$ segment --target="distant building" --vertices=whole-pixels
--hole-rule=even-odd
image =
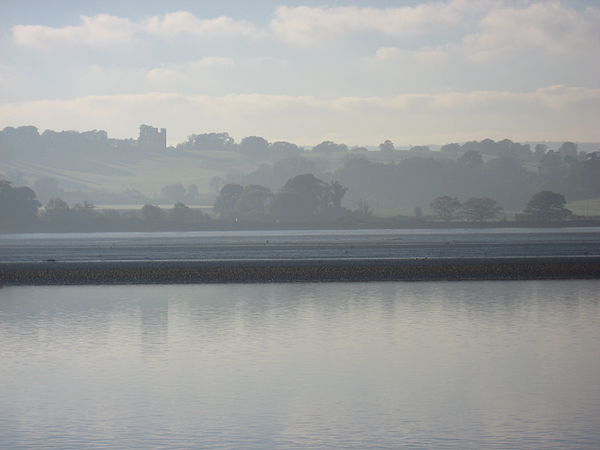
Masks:
[[[138,146],[143,148],[155,150],[166,150],[166,128],[159,129],[148,125],[140,125],[140,129],[139,136],[137,142]]]

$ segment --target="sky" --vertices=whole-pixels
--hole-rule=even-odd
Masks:
[[[126,2],[109,0],[67,1],[1,0],[0,5],[0,127],[34,125],[43,130],[105,130],[113,137],[135,137],[141,123],[167,128],[168,142],[174,145],[193,133],[228,131],[237,141],[251,134],[310,146],[327,139],[352,145],[376,145],[388,138],[398,145],[440,144],[487,138],[521,141],[600,141],[600,1],[564,0],[328,1],[162,1]]]

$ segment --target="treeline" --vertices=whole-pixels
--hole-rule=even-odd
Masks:
[[[33,190],[27,187],[13,187],[8,182],[1,180],[0,185],[0,231],[9,232],[33,232],[37,231],[64,232],[119,231],[147,231],[170,230],[186,230],[204,228],[211,228],[213,220],[209,215],[197,209],[193,209],[181,203],[177,203],[171,209],[163,209],[157,206],[148,204],[136,211],[132,210],[96,209],[94,205],[88,202],[78,203],[71,205],[59,198],[51,199],[42,210]]]
[[[455,160],[429,157],[410,157],[398,162],[379,162],[364,158],[348,158],[343,165],[332,173],[333,177],[349,188],[347,202],[356,204],[359,200],[365,200],[378,208],[410,210],[418,206],[423,207],[442,193],[463,198],[476,197],[492,197],[506,208],[513,211],[521,210],[534,193],[546,190],[563,193],[570,201],[600,197],[600,152],[573,154],[549,150],[544,153],[539,152],[534,160],[524,160],[513,152],[497,155],[484,155],[478,150],[471,149],[461,153]]]
[[[273,193],[266,187],[255,185],[245,186],[230,184],[224,186],[215,201],[212,214],[188,206],[181,202],[176,202],[172,208],[162,208],[156,205],[146,204],[138,210],[97,209],[92,203],[84,202],[71,205],[59,198],[53,198],[42,208],[33,190],[28,187],[13,187],[8,181],[0,181],[0,230],[7,232],[54,231],[139,231],[217,229],[287,225],[334,226],[348,220],[361,217],[361,212],[347,210],[340,205],[346,189],[337,182],[326,183],[311,174],[304,174],[289,180],[279,192]]]
[[[226,184],[221,190],[215,201],[213,209],[221,219],[237,222],[242,221],[263,223],[268,222],[287,224],[326,223],[347,220],[360,213],[351,211],[341,206],[342,199],[347,189],[336,181],[329,183],[323,181],[311,174],[301,174],[288,180],[278,192],[274,193],[267,187],[260,185],[252,185]]]
[[[4,155],[8,155],[29,152],[40,154],[61,152],[67,154],[88,153],[92,154],[112,150],[127,152],[134,149],[201,152],[214,151],[231,152],[236,151],[251,158],[264,159],[297,156],[308,151],[318,154],[360,153],[369,151],[366,147],[352,146],[327,140],[307,148],[285,141],[270,142],[262,136],[247,136],[237,142],[226,132],[215,132],[192,134],[184,141],[172,146],[161,145],[166,130],[159,130],[147,125],[141,125],[139,138],[122,139],[110,138],[105,130],[93,130],[81,132],[71,130],[67,131],[46,130],[42,132],[33,126],[6,127],[0,131],[0,149]],[[536,144],[532,150],[531,144],[522,144],[506,139],[495,141],[489,138],[481,141],[469,141],[462,144],[452,143],[441,146],[441,153],[456,157],[468,151],[476,151],[481,154],[495,157],[504,156],[515,157],[525,162],[539,160],[548,152],[554,152],[562,156],[578,157],[577,143],[565,142],[557,149],[553,150],[543,143]],[[382,143],[370,147],[384,153],[390,153],[407,150],[416,154],[431,152],[430,146],[418,145],[404,148],[396,147],[392,141],[386,140]]]
[[[264,186],[252,185],[226,184],[220,191],[215,201],[212,214],[208,214],[198,209],[191,208],[180,202],[167,210],[148,203],[138,210],[121,211],[115,210],[98,210],[88,201],[71,206],[59,198],[51,199],[42,210],[34,191],[27,187],[14,187],[7,181],[0,181],[0,232],[29,232],[40,231],[49,232],[204,230],[227,229],[295,227],[326,228],[436,226],[441,223],[501,221],[508,223],[501,207],[496,200],[484,197],[472,197],[462,203],[454,196],[441,196],[434,198],[430,205],[432,215],[424,215],[420,207],[415,208],[414,215],[383,218],[374,216],[368,203],[361,201],[354,211],[343,207],[342,200],[347,190],[339,181],[325,182],[311,174],[302,174],[288,180],[282,188],[275,192]],[[523,212],[516,216],[517,223],[534,225],[579,220],[565,206],[566,202],[563,195],[549,191],[542,191],[532,196]]]
[[[461,220],[473,222],[481,222],[499,219],[503,213],[503,209],[496,200],[485,197],[472,197],[461,203],[456,197],[446,195],[435,198],[429,205],[435,216],[447,222],[454,220]],[[516,214],[514,218],[515,222],[531,222],[546,223],[551,222],[555,223],[571,219],[578,219],[566,206],[565,197],[561,194],[550,191],[542,191],[533,195],[522,212]],[[415,211],[415,216],[422,217],[421,208],[417,207]],[[502,220],[507,220],[504,215]]]

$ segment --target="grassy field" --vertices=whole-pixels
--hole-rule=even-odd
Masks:
[[[138,190],[149,196],[157,195],[165,185],[179,183],[185,185],[196,184],[200,192],[210,192],[209,182],[213,176],[223,176],[232,172],[246,173],[256,168],[257,162],[248,160],[238,153],[230,152],[203,152],[202,154],[182,153],[176,155],[154,154],[136,158],[132,157],[113,160],[105,159],[96,164],[84,164],[79,160],[56,161],[10,160],[4,162],[3,172],[17,174],[28,184],[32,185],[35,180],[46,177],[55,178],[65,190],[103,189],[116,192],[130,188]]]
[[[566,207],[574,213],[578,215],[585,216],[600,216],[600,198],[593,198],[595,199],[573,201],[567,203]]]

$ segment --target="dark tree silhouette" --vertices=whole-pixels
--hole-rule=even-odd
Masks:
[[[159,207],[154,205],[149,204],[145,204],[141,210],[141,214],[143,219],[150,222],[155,222],[159,221],[163,218],[164,214],[163,210]]]
[[[337,182],[329,184],[324,182],[311,174],[302,174],[289,179],[273,200],[271,207],[271,213],[277,220],[288,221],[300,221],[305,222],[317,219],[330,218],[330,215],[336,211],[340,213],[341,207],[341,200],[347,189]]]
[[[387,152],[395,151],[395,148],[393,142],[389,140],[385,140],[383,143],[379,144],[378,148],[379,148],[380,151]]]
[[[337,144],[331,141],[323,141],[312,149],[313,152],[320,153],[327,153],[344,152],[348,152],[348,147],[344,144]]]
[[[213,206],[213,210],[223,219],[232,219],[236,217],[236,205],[241,196],[244,188],[238,184],[231,183],[224,185],[217,197]]]
[[[481,222],[483,221],[497,218],[502,209],[497,203],[496,201],[490,198],[484,198],[472,197],[465,201],[462,206],[463,213],[468,221],[469,220]]]
[[[243,190],[235,206],[236,211],[241,218],[256,221],[262,220],[266,217],[268,208],[273,197],[272,191],[266,187],[258,185],[248,185]]]
[[[341,208],[341,202],[343,197],[348,189],[340,184],[338,181],[334,181],[331,183],[329,183],[328,201],[331,207],[336,208]]]
[[[460,166],[466,167],[472,169],[480,169],[483,165],[483,159],[480,152],[475,150],[469,150],[462,154],[457,160]]]
[[[456,197],[448,196],[441,196],[436,198],[431,202],[430,206],[435,215],[441,218],[446,221],[450,221],[461,208],[461,204]]]
[[[577,148],[578,148],[577,144],[576,144],[572,142],[565,142],[559,147],[558,152],[560,154],[564,157],[570,156],[575,157],[577,157]]]
[[[295,144],[288,142],[282,141],[278,141],[271,144],[270,148],[272,151],[274,156],[278,157],[278,156],[282,157],[293,156],[300,154],[303,150]]]
[[[242,139],[239,145],[239,151],[245,156],[256,159],[268,158],[269,143],[264,138],[257,136],[250,136]]]
[[[36,219],[38,209],[40,205],[33,190],[27,187],[12,187],[9,181],[0,180],[0,228],[10,230],[31,226]]]
[[[529,201],[523,213],[525,218],[538,221],[560,221],[565,219],[572,215],[571,211],[565,207],[566,203],[565,197],[561,194],[550,191],[542,191],[535,194]]]
[[[177,145],[177,150],[211,151],[231,151],[235,149],[235,141],[225,132],[220,133],[216,133],[194,134],[190,136],[186,142]]]

